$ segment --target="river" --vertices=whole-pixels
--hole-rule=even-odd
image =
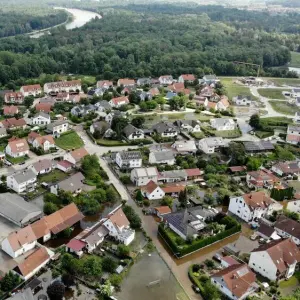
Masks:
[[[67,11],[73,17],[71,21],[64,24],[64,26],[65,26],[67,30],[71,30],[75,28],[78,28],[83,26],[88,22],[97,17],[100,18],[102,16],[94,12],[84,10],[67,8],[59,7],[54,7],[54,9],[62,9]],[[31,38],[38,38],[44,35],[45,34],[49,34],[49,30],[52,28],[59,27],[57,26],[62,26],[63,24],[59,24],[59,25],[39,31],[38,32],[29,34]]]

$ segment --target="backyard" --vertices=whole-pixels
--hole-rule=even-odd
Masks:
[[[262,96],[271,99],[275,99],[284,100],[287,98],[283,95],[283,91],[287,91],[289,92],[292,90],[288,89],[278,89],[264,88],[260,88],[262,89],[258,89],[258,93]]]
[[[40,175],[38,179],[38,180],[40,183],[44,182],[48,183],[57,182],[62,180],[69,176],[65,173],[59,170],[56,169],[51,172],[47,174]]]
[[[274,110],[279,113],[285,114],[288,115],[295,115],[296,112],[300,112],[300,108],[299,108],[294,105],[290,105],[289,103],[281,101],[271,100],[269,102]]]
[[[19,164],[25,162],[28,158],[27,154],[26,156],[16,157],[12,157],[7,154],[6,155],[6,159],[13,164]]]
[[[83,147],[84,143],[75,131],[70,131],[66,133],[61,135],[60,137],[55,139],[55,142],[57,146],[65,150],[69,150],[76,149],[82,147]]]

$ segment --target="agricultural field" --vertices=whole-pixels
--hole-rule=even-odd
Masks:
[[[269,102],[274,110],[279,113],[285,114],[288,115],[295,115],[296,112],[299,112],[300,114],[300,108],[296,107],[295,105],[291,105],[286,102],[281,101],[271,100]]]
[[[258,88],[258,93],[263,97],[265,97],[271,99],[285,100],[286,98],[283,94],[284,91],[286,91],[290,92],[292,90],[290,89],[280,89],[264,88],[260,88],[259,90]]]

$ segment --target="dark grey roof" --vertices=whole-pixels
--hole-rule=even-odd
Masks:
[[[104,100],[102,100],[98,102],[97,105],[98,107],[102,107],[106,109],[111,109],[111,106],[108,101]]]
[[[47,129],[53,131],[53,128],[60,125],[67,123],[69,122],[66,120],[60,120],[62,121],[57,121],[53,123],[51,123],[47,125]]]
[[[268,225],[264,223],[262,223],[259,225],[258,232],[268,237],[272,237],[270,236],[274,233],[275,229]]]
[[[151,78],[140,78],[137,80],[139,84],[143,85],[147,84],[151,84],[152,81]]]
[[[142,134],[143,132],[142,130],[137,128],[130,124],[128,124],[124,129],[123,131],[126,137],[127,137],[136,132],[138,132]]]
[[[154,156],[155,156],[156,162],[160,163],[158,162],[162,161],[170,160],[174,159],[174,152],[170,150],[166,150],[168,151],[161,151],[153,152]]]
[[[74,192],[79,189],[83,187],[83,181],[85,178],[81,172],[78,172],[70,177],[58,183],[59,188],[65,191]]]
[[[237,99],[240,100],[244,99],[251,100],[252,99],[251,96],[239,95],[238,94]]]
[[[36,176],[32,170],[31,169],[27,169],[19,172],[12,175],[13,177],[16,181],[19,184],[23,183],[29,180],[36,178]]]
[[[154,125],[153,125],[152,129],[158,133],[171,132],[178,131],[176,127],[172,123],[163,121],[158,123]]]
[[[88,242],[91,245],[97,244],[100,241],[107,235],[108,235],[109,231],[107,229],[103,224],[104,223],[99,223],[93,227],[83,236],[82,236],[81,240]]]
[[[121,151],[123,152],[119,152],[119,154],[121,158],[123,161],[126,160],[138,159],[142,159],[142,156],[140,152],[138,151]]]
[[[298,125],[299,126],[295,125],[288,125],[288,130],[295,131],[296,132],[300,132],[300,126]]]
[[[106,131],[109,127],[108,123],[104,121],[99,121],[92,124],[92,126],[93,126],[95,130],[100,130],[104,129]]]
[[[248,142],[243,142],[246,151],[270,151],[275,149],[273,144],[269,141],[260,141],[256,142],[252,141],[246,141]]]
[[[39,112],[33,117],[35,118],[40,116],[45,118],[50,119],[50,115],[44,112]]]
[[[42,211],[38,207],[33,204],[26,201],[20,196],[16,194],[8,193],[2,193],[4,194],[0,194],[0,214],[4,216],[4,217],[12,220],[16,222],[17,223],[22,223],[23,220],[28,217],[32,214],[34,218],[38,216],[42,216]]]

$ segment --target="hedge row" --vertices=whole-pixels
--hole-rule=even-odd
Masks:
[[[180,257],[188,254],[198,250],[202,248],[212,244],[225,238],[241,231],[241,226],[242,225],[238,224],[229,229],[218,234],[217,235],[208,237],[195,242],[192,244],[183,248],[178,247],[176,243],[171,239],[164,228],[164,224],[160,224],[158,230],[159,233],[167,243],[170,248],[176,256]]]
[[[200,290],[201,295],[203,295],[204,290],[202,285],[198,279],[198,278],[195,277],[193,273],[193,266],[192,264],[189,268],[188,273],[188,275],[192,283],[197,286]]]

